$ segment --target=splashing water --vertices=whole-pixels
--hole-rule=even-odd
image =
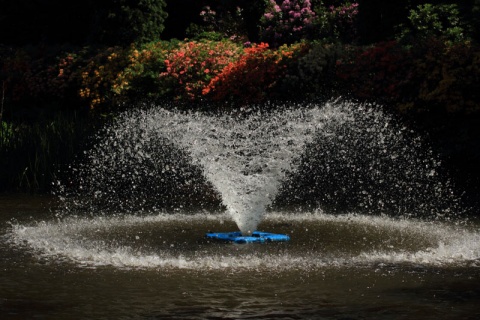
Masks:
[[[88,218],[71,217],[60,220],[27,225],[14,223],[8,236],[9,242],[18,247],[27,247],[33,250],[39,258],[54,261],[71,261],[86,267],[113,266],[119,268],[217,270],[255,270],[259,271],[312,270],[331,268],[347,268],[363,266],[377,266],[400,265],[406,263],[413,265],[453,267],[480,266],[480,234],[476,228],[444,222],[428,222],[411,219],[395,219],[384,216],[376,217],[352,214],[332,216],[320,212],[291,214],[271,212],[266,214],[261,226],[289,233],[295,238],[287,244],[277,243],[269,245],[248,246],[223,245],[200,240],[206,227],[213,226],[220,230],[231,228],[234,223],[227,214],[213,214],[198,213],[194,215],[168,214],[137,216],[130,215]]]
[[[147,210],[150,204],[160,204],[169,197],[179,199],[183,194],[196,194],[199,199],[205,193],[206,185],[211,184],[243,234],[248,234],[256,229],[267,209],[275,200],[279,189],[290,191],[290,196],[282,197],[290,201],[309,187],[303,185],[302,190],[291,189],[294,183],[284,182],[294,180],[295,173],[306,181],[315,177],[310,186],[323,189],[323,204],[337,206],[342,202],[356,201],[356,207],[369,208],[375,214],[383,213],[387,209],[400,215],[413,214],[404,210],[411,208],[419,215],[440,216],[450,212],[456,201],[447,182],[440,181],[437,176],[440,164],[418,138],[408,138],[409,130],[396,124],[391,118],[372,106],[345,102],[334,102],[321,105],[296,106],[292,108],[278,107],[272,111],[252,110],[244,114],[207,115],[199,112],[186,113],[159,108],[125,113],[114,124],[106,129],[99,142],[87,155],[88,161],[78,169],[79,173],[75,177],[82,196],[69,204],[83,205],[94,211],[92,205],[106,205],[124,211]],[[322,198],[317,197],[315,203],[322,206]],[[319,160],[312,164],[311,159]],[[286,203],[277,199],[277,203]],[[207,181],[200,181],[203,176]]]

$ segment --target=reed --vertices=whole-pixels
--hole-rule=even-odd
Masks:
[[[10,123],[2,120],[0,128],[0,191],[19,192],[45,192],[49,191],[54,181],[61,175],[64,170],[74,159],[94,131],[96,121],[92,121],[91,116],[81,115],[77,113],[59,113],[49,119],[38,120],[33,123],[22,122]]]

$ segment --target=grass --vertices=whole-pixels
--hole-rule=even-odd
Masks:
[[[0,122],[0,191],[31,192],[45,192],[50,190],[52,184],[75,157],[94,130],[96,121],[92,121],[91,116],[63,112],[55,115],[48,119],[44,119],[33,122]]]

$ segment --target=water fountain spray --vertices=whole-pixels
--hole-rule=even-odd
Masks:
[[[383,208],[401,214],[407,203],[413,203],[418,215],[422,209],[430,215],[440,214],[442,205],[438,205],[450,192],[448,184],[440,183],[436,173],[440,163],[431,156],[421,157],[418,150],[424,149],[419,139],[406,139],[407,129],[396,124],[392,119],[373,106],[344,102],[333,102],[323,105],[311,105],[250,110],[244,113],[212,115],[199,112],[182,112],[156,108],[125,113],[100,136],[100,142],[87,153],[88,160],[77,176],[82,191],[80,203],[89,205],[110,204],[115,208],[133,211],[148,210],[148,203],[161,203],[165,198],[203,191],[206,185],[213,188],[243,235],[251,235],[261,221],[266,211],[276,199],[279,189],[288,191],[296,174],[301,176],[306,164],[315,180],[311,184],[324,189],[324,194],[316,198],[316,204],[332,204],[332,199],[343,199],[347,203],[354,202],[357,207],[373,208],[377,214],[383,214]],[[311,162],[304,162],[306,153],[309,159],[318,158],[313,171]],[[398,201],[399,194],[405,194],[404,201]],[[338,201],[331,206],[341,207]],[[158,190],[171,190],[170,194]]]

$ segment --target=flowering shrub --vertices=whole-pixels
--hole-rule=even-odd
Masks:
[[[431,39],[425,47],[417,51],[412,49],[414,56],[410,72],[410,76],[411,89],[415,89],[414,94],[409,101],[405,101],[399,105],[403,109],[413,108],[426,110],[430,109],[443,110],[450,112],[471,112],[480,110],[480,48],[468,42],[459,42],[453,45],[447,44],[441,40],[435,40]]]
[[[22,50],[17,50],[3,60],[2,72],[5,76],[6,93],[7,98],[15,102],[21,102],[25,104],[29,104],[33,101],[39,103],[45,100],[58,99],[65,99],[71,93],[72,89],[78,81],[76,70],[77,55],[72,53],[62,53],[56,57],[49,55],[42,55],[38,57],[34,54],[29,54]]]
[[[311,34],[312,30],[315,13],[312,9],[310,0],[269,0],[267,6],[264,16],[261,19],[261,23],[263,27],[262,32],[262,39],[274,47],[285,43],[291,43],[307,37]]]
[[[302,42],[273,49],[266,43],[245,43],[243,47],[230,41],[215,42],[209,41],[181,43],[171,42],[154,42],[138,47],[121,48],[115,47],[96,52],[81,50],[72,53],[59,51],[47,54],[39,50],[18,50],[2,48],[0,62],[2,81],[2,88],[5,92],[5,105],[22,107],[54,105],[99,107],[112,106],[120,102],[142,99],[157,99],[169,95],[178,99],[223,101],[233,99],[241,103],[257,102],[269,99],[307,99],[340,94],[363,100],[372,100],[404,110],[441,110],[451,112],[480,112],[480,47],[468,42],[447,43],[444,38],[431,38],[413,47],[400,46],[396,41],[380,43],[367,47],[325,44],[321,42]]]
[[[5,78],[2,90],[4,90],[4,94],[13,101],[17,102],[29,94],[29,89],[25,80],[25,75],[30,71],[32,62],[30,57],[24,50],[14,50],[16,51],[6,53],[0,62],[2,65],[2,78]]]
[[[67,53],[57,58],[57,63],[53,66],[46,70],[50,73],[49,80],[49,87],[59,90],[58,94],[60,97],[64,97],[68,90],[77,85],[78,78],[77,69],[78,65],[77,64],[79,59],[77,54],[73,53]]]
[[[268,97],[272,97],[268,94],[274,93],[274,89],[279,80],[284,76],[288,66],[295,60],[299,52],[303,52],[304,44],[300,43],[295,45],[289,46],[285,45],[275,50],[269,49],[269,45],[265,43],[260,43],[244,49],[244,54],[236,61],[229,63],[216,77],[212,78],[209,84],[203,89],[202,93],[215,101],[221,101],[230,98],[237,99],[242,102],[255,102],[264,100]]]
[[[191,24],[187,33],[196,38],[210,37],[213,35],[217,35],[223,38],[227,38],[233,41],[241,41],[246,39],[246,31],[242,13],[243,9],[235,5],[222,2],[212,9],[210,6],[205,6],[200,13],[200,16],[202,20],[202,25]]]
[[[313,37],[316,39],[326,40],[333,42],[341,41],[347,43],[354,41],[357,37],[356,22],[359,12],[358,10],[359,4],[356,2],[345,1],[339,6],[332,5],[326,6],[322,0],[314,1],[315,5],[314,7],[315,17],[313,24],[314,33]]]
[[[297,98],[313,98],[321,96],[325,96],[328,98],[334,95],[334,90],[336,82],[335,75],[335,65],[338,47],[334,45],[317,42],[312,43],[304,46],[305,51],[298,55],[298,59],[288,68],[285,76],[279,80],[278,92],[283,96],[290,99]]]
[[[192,41],[181,45],[170,53],[165,61],[166,71],[160,74],[160,78],[171,83],[177,99],[183,99],[194,100],[202,97],[202,90],[207,86],[211,79],[221,72],[223,68],[236,59],[242,53],[242,48],[230,41],[223,41],[219,42],[207,41],[198,42]]]
[[[373,100],[394,106],[401,111],[426,111],[431,110],[453,112],[478,112],[480,108],[480,82],[480,48],[467,42],[457,43],[453,45],[445,43],[442,39],[435,39],[431,38],[424,46],[409,48],[399,46],[395,41],[377,44],[363,50],[357,49],[347,54],[343,54],[337,61],[336,77],[346,93],[360,99]]]
[[[342,5],[337,7],[333,6],[333,5],[329,7],[329,13],[330,23],[333,35],[338,38],[346,42],[351,41],[355,39],[357,35],[357,31],[355,27],[355,24],[358,13],[358,8],[359,4],[356,2],[351,2],[347,1]]]
[[[159,75],[161,71],[165,70],[165,60],[168,54],[177,47],[177,43],[171,42],[160,41],[145,44],[139,48],[132,47],[128,53],[128,65],[122,70],[118,74],[112,84],[112,91],[120,97],[131,99],[146,98],[155,99],[160,97],[168,92],[167,86],[163,85]]]
[[[408,83],[410,75],[408,71],[410,60],[409,52],[395,42],[391,41],[377,44],[364,50],[355,50],[353,53],[353,58],[347,54],[337,60],[337,77],[347,92],[359,98],[385,102],[400,98],[402,92],[402,86]]]
[[[81,72],[81,86],[79,90],[79,96],[89,104],[90,108],[94,108],[109,101],[115,101],[115,92],[113,88],[117,81],[118,76],[119,76],[129,63],[128,55],[128,51],[120,47],[111,47],[104,51],[102,51],[87,61],[86,65]]]
[[[172,49],[176,47],[176,43],[159,41],[145,44],[138,48],[134,45],[125,49],[118,47],[113,47],[102,51],[86,61],[85,65],[81,70],[81,83],[79,91],[80,97],[89,103],[90,108],[95,108],[101,105],[118,103],[140,98],[150,98],[154,99],[159,97],[166,93],[168,89],[161,85],[161,80],[158,75],[163,70],[165,70],[165,58]]]

